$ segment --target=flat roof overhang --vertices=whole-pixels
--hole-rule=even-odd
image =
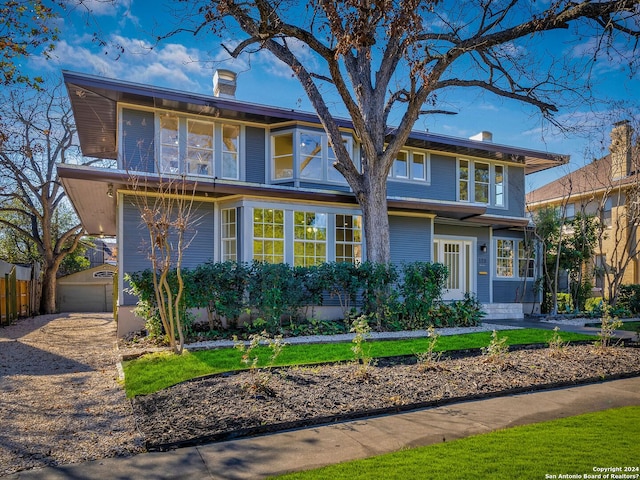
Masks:
[[[117,232],[116,226],[117,206],[117,191],[134,192],[131,188],[133,180],[127,172],[114,169],[100,169],[88,166],[63,164],[58,166],[58,175],[88,235],[116,236]],[[186,178],[187,185],[195,186],[196,193],[195,200],[200,201],[222,200],[226,197],[242,195],[277,199],[282,198],[305,201],[316,201],[352,205],[357,206],[354,194],[345,192],[305,189],[268,185],[255,185],[237,182],[226,182],[219,180],[200,180]],[[509,226],[525,226],[529,220],[518,218],[486,215],[486,207],[479,205],[429,201],[414,199],[391,198],[387,201],[389,213],[427,214],[454,220],[462,220],[484,225]],[[159,176],[150,174],[145,177],[145,185],[151,192],[158,186]]]
[[[249,103],[236,100],[149,86],[72,72],[64,71],[63,75],[73,110],[83,155],[90,157],[109,159],[117,159],[117,105],[121,102],[152,108],[168,109],[182,112],[240,121],[253,122],[267,126],[294,121],[320,124],[317,115],[312,113]],[[459,156],[468,156],[515,163],[524,165],[526,175],[568,163],[569,156],[444,135],[427,132],[413,132],[406,144],[416,148],[439,151]],[[346,119],[336,119],[338,126],[351,129],[353,124]]]

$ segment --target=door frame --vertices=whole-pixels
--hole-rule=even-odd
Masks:
[[[433,240],[432,255],[432,259],[442,259],[443,243],[456,243],[461,245],[461,265],[465,270],[461,271],[463,280],[465,284],[461,290],[461,295],[456,294],[448,295],[448,289],[443,291],[442,300],[459,300],[463,298],[464,293],[468,292],[477,295],[477,278],[476,274],[477,252],[476,254],[477,241],[476,237],[445,235],[434,235]]]

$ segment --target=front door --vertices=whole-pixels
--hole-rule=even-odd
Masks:
[[[472,283],[472,240],[464,240],[441,238],[434,239],[434,262],[441,263],[447,267],[449,272],[442,298],[448,300],[462,299],[465,293],[472,291],[473,286]]]

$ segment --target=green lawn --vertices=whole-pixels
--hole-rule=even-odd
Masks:
[[[593,413],[525,426],[512,428],[459,440],[420,448],[402,451],[376,457],[278,477],[282,479],[330,479],[334,480],[373,479],[397,480],[414,479],[489,479],[493,480],[571,478],[640,478],[637,440],[640,436],[640,407],[634,406]],[[623,477],[624,471],[618,472],[610,476],[590,477],[585,475],[598,475],[596,467],[632,467],[632,471],[625,472],[630,477]]]
[[[129,397],[152,393],[192,378],[217,373],[242,369],[241,352],[233,348],[218,349],[187,352],[180,356],[168,353],[150,354],[134,360],[123,363],[125,375],[125,389]],[[354,359],[351,342],[337,343],[294,345],[287,345],[277,360],[277,366],[294,365],[305,365],[329,362],[347,361]],[[365,345],[370,349],[370,355],[375,358],[403,355],[413,355],[427,351],[429,340],[425,337],[406,340],[369,341]],[[436,351],[448,351],[486,347],[491,340],[491,332],[481,332],[461,335],[442,336],[438,339]],[[554,333],[550,330],[536,329],[520,329],[499,332],[499,337],[507,336],[509,345],[546,343]],[[569,332],[559,332],[564,341],[594,340],[594,337]],[[259,354],[265,364],[270,352],[267,347],[260,347]]]
[[[640,321],[629,321],[627,322],[623,322],[621,326],[616,329],[618,330],[630,331],[635,332],[640,331]],[[601,323],[588,323],[590,324],[586,324],[586,326],[592,327],[599,328],[601,327]]]

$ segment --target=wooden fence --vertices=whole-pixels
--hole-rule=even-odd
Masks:
[[[31,282],[29,279],[31,269],[28,269],[29,274],[25,276],[24,268],[18,267],[3,262],[3,274],[0,274],[0,325],[4,325],[9,324],[20,316],[29,316],[31,312]],[[21,268],[20,275],[18,275],[18,268]]]

